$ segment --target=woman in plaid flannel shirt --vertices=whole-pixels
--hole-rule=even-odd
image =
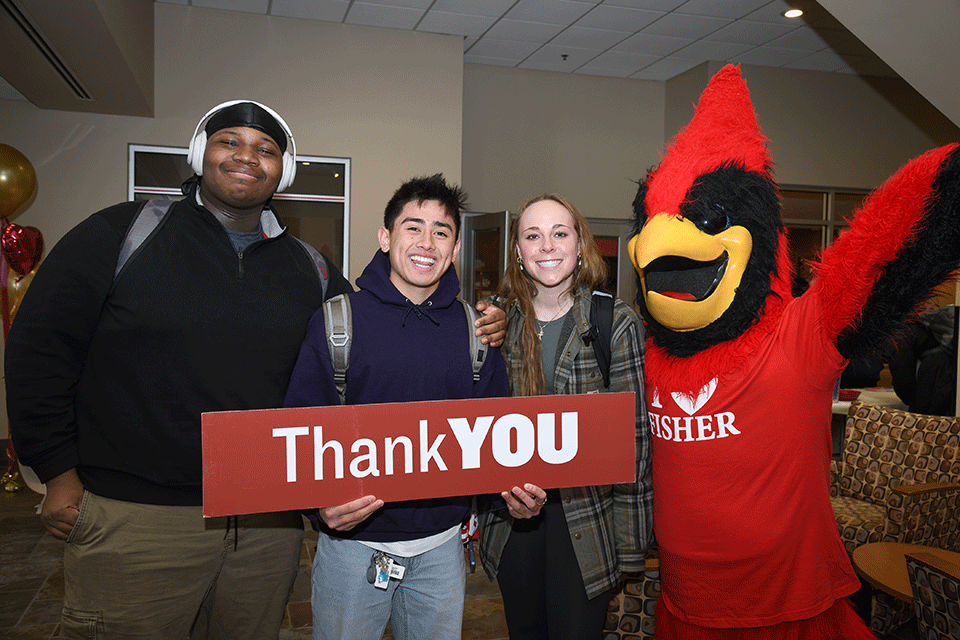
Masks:
[[[643,392],[644,329],[637,314],[621,300],[615,301],[611,345],[610,387],[606,390],[593,348],[580,338],[590,327],[591,292],[605,282],[606,266],[581,213],[562,196],[547,194],[525,203],[510,229],[514,259],[509,261],[500,295],[507,307],[508,327],[503,350],[509,371],[513,395],[569,394],[631,391],[636,393],[636,483],[551,489],[539,516],[528,520],[514,520],[502,509],[481,514],[480,558],[488,575],[499,583],[511,640],[531,638],[570,639],[601,638],[608,602],[623,573],[643,570],[645,554],[652,539],[652,498],[649,468],[650,436]]]

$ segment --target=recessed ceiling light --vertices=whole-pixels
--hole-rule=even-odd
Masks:
[[[785,11],[783,15],[788,18],[797,18],[803,15],[803,11],[800,9],[790,9]]]

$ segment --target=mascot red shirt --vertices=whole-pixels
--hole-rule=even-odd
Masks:
[[[864,201],[849,229],[821,255],[812,285],[799,299],[791,297],[792,265],[767,148],[738,68],[728,65],[711,80],[689,125],[677,135],[660,164],[643,180],[635,200],[636,232],[630,243],[630,256],[641,278],[639,302],[650,335],[646,360],[646,392],[653,438],[654,524],[661,557],[662,593],[657,612],[657,638],[873,638],[844,598],[860,587],[843,547],[829,499],[830,419],[833,386],[849,358],[879,347],[960,264],[960,155],[955,144],[931,151],[908,164]]]

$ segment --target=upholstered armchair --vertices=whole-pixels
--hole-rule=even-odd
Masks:
[[[919,634],[922,639],[947,640],[960,637],[960,567],[926,553],[917,554],[907,554],[906,561],[913,596]]]
[[[960,418],[928,416],[853,401],[848,414],[844,445],[840,460],[831,463],[831,500],[843,543],[850,554],[859,545],[871,542],[886,541],[927,545],[960,552]],[[911,616],[912,610],[880,594],[874,598],[872,625],[874,632],[885,633]]]

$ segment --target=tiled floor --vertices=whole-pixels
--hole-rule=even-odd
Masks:
[[[0,640],[17,639],[44,640],[56,637],[63,594],[62,565],[62,544],[46,534],[34,510],[42,497],[27,489],[14,493],[0,492]],[[507,635],[500,595],[496,585],[478,568],[477,573],[468,575],[462,638],[472,640],[506,640]],[[310,572],[317,535],[308,529],[301,558],[301,568],[280,636],[281,640],[291,640],[311,637]],[[389,628],[384,638],[392,640]]]

